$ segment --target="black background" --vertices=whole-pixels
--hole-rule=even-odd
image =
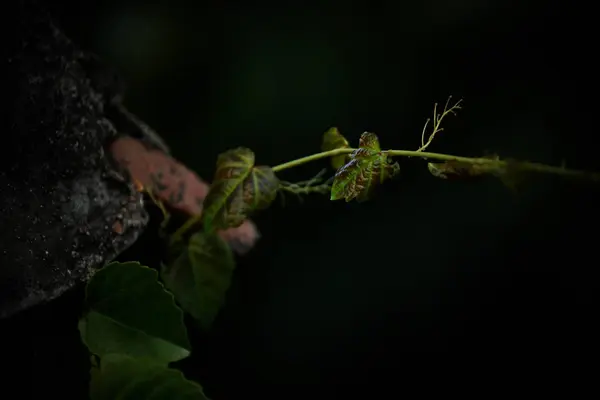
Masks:
[[[178,0],[147,2],[123,1],[53,3],[52,8],[68,36],[120,69],[129,85],[125,104],[164,136],[175,156],[209,180],[218,152],[241,145],[253,148],[261,164],[273,165],[319,151],[321,133],[335,125],[353,142],[365,130],[377,132],[384,148],[414,149],[419,146],[421,129],[435,102],[444,103],[448,95],[464,99],[464,109],[449,119],[430,151],[469,156],[492,152],[508,157],[600,171],[594,140],[597,133],[593,29],[576,2],[441,1],[368,3],[328,2],[312,8],[303,4],[257,6]],[[200,381],[213,400],[276,395],[286,398],[309,391],[311,398],[339,398],[348,390],[407,386],[415,376],[431,381],[476,367],[482,372],[502,367],[505,373],[523,365],[560,367],[593,356],[597,349],[596,309],[593,305],[598,285],[598,187],[545,176],[528,183],[516,196],[494,179],[474,183],[437,181],[419,160],[401,160],[402,177],[382,188],[375,200],[364,204],[329,202],[326,197],[310,196],[301,204],[292,197],[255,217],[263,236],[257,247],[240,261],[226,306],[209,336],[194,335],[194,356],[180,364],[188,378]],[[88,375],[87,357],[76,328],[84,292],[76,289],[56,301],[1,322],[4,352],[21,359],[14,370],[30,382],[24,389],[58,397],[85,398]],[[119,260],[151,258],[152,231]],[[327,165],[319,162],[281,173],[285,180],[305,180]],[[459,379],[456,385],[472,385]]]

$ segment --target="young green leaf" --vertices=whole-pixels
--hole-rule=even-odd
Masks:
[[[205,230],[209,232],[218,229],[223,229],[240,226],[251,212],[268,207],[275,198],[279,187],[279,181],[269,166],[254,166],[255,157],[253,152],[246,148],[238,148],[224,153],[218,157],[216,171],[214,179],[204,203],[204,209],[202,219]]]
[[[323,136],[322,144],[321,149],[323,152],[341,148],[348,148],[350,147],[349,143],[346,138],[342,135],[336,127],[332,127],[325,132]],[[336,156],[330,158],[332,167],[336,170],[340,168],[349,161],[349,154],[343,154]]]
[[[205,329],[209,328],[218,313],[224,302],[226,292],[229,288],[235,264],[230,248],[218,235],[204,232],[197,232],[191,237],[187,249],[170,265],[162,267],[161,276],[167,288],[173,292],[176,299],[185,311],[191,314],[199,323]]]
[[[481,177],[487,175],[497,177],[506,187],[515,192],[526,182],[529,177],[526,171],[521,168],[519,162],[512,160],[506,160],[501,162],[499,156],[495,155],[488,155],[481,158],[492,160],[498,162],[484,163],[467,163],[456,161],[448,161],[441,163],[428,163],[428,168],[431,174],[442,179],[460,179]]]
[[[361,135],[358,149],[351,153],[349,162],[343,166],[336,172],[331,191],[331,200],[345,199],[348,202],[356,198],[357,201],[362,202],[370,198],[376,186],[391,178],[399,172],[399,167],[398,163],[392,162],[385,153],[381,151],[378,138],[374,133],[366,132]]]
[[[243,193],[240,193],[244,180],[249,174],[254,165],[255,159],[255,155],[250,149],[244,148],[237,148],[223,153],[218,156],[215,175],[208,194],[204,201],[204,207],[202,220],[207,230],[227,227],[240,225],[245,218],[244,210],[238,207],[244,206],[243,199]]]
[[[488,162],[484,163],[469,163],[451,160],[440,163],[428,162],[428,169],[433,176],[443,179],[474,178],[489,174],[499,176],[503,174],[504,172],[499,163]],[[488,155],[481,158],[490,160],[499,161],[499,157],[496,155]]]
[[[382,151],[381,150],[378,138],[374,133],[368,132],[364,132],[361,136],[359,140],[359,148],[369,150],[371,154]]]
[[[119,263],[115,262],[107,265],[96,273],[86,287],[86,300],[89,309],[79,323],[79,329],[83,341],[92,353],[101,356],[110,353],[121,353],[136,357],[146,357],[165,364],[185,358],[190,354],[190,346],[183,320],[183,312],[175,303],[173,295],[165,290],[159,281],[157,272],[136,262]]]
[[[91,373],[90,394],[90,400],[135,400],[139,399],[150,400],[169,400],[173,399],[190,400],[209,400],[203,392],[202,387],[197,383],[187,380],[179,370],[168,368],[161,364],[156,363],[151,359],[144,359],[134,358],[121,354],[108,354],[101,358],[100,367],[92,367]]]

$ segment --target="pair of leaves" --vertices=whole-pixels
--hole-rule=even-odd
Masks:
[[[267,208],[275,198],[281,184],[270,167],[264,166],[255,166],[255,154],[248,148],[238,148],[224,152],[218,157],[215,175],[209,192],[204,202],[204,208],[202,220],[205,230],[209,232],[216,230],[239,226],[253,211]]]
[[[183,320],[183,312],[175,303],[174,296],[166,290],[158,280],[158,273],[154,270],[134,262],[121,263],[115,262],[107,265],[96,273],[89,282],[86,289],[87,312],[79,322],[79,329],[83,341],[92,353],[102,357],[106,354],[117,353],[137,357],[150,358],[159,363],[165,364],[188,357],[191,348]]]
[[[235,265],[235,261],[230,248],[224,240],[216,234],[204,232],[198,232],[192,235],[186,248],[172,264],[162,267],[161,276],[167,288],[174,294],[176,299],[183,309],[194,317],[201,327],[205,329],[209,328],[217,315],[225,300],[225,295],[230,285]]]
[[[169,400],[173,399],[190,400],[209,400],[204,394],[201,386],[194,382],[187,380],[180,371],[166,367],[152,359],[136,358],[121,354],[107,354],[102,358],[100,367],[92,367],[91,375],[90,400],[112,400],[116,399],[127,400],[135,400],[139,399],[150,400]]]
[[[331,200],[344,199],[348,202],[354,199],[360,202],[368,200],[372,195],[376,186],[390,179],[398,173],[400,168],[398,163],[389,159],[386,153],[382,151],[377,136],[370,132],[365,132],[360,136],[359,147],[350,154],[332,158],[332,164],[337,170],[331,190]],[[322,148],[329,150],[340,148],[348,148],[348,141],[333,127],[325,133]]]
[[[183,312],[175,303],[173,295],[167,291],[159,281],[157,272],[136,262],[119,263],[115,262],[107,265],[92,277],[86,288],[86,299],[88,310],[79,322],[79,329],[83,341],[91,353],[100,357],[100,367],[92,366],[90,396],[91,400],[134,399],[182,399],[207,400],[200,385],[185,379],[179,371],[167,367],[168,363],[180,360],[188,356],[191,348],[183,320]]]

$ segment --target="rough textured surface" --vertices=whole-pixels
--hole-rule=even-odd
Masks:
[[[49,18],[31,1],[16,2],[18,11],[9,18],[7,31],[12,33],[4,42],[7,81],[3,87],[5,99],[12,99],[13,103],[4,110],[2,118],[3,141],[0,147],[0,282],[0,317],[4,317],[43,301],[54,298],[79,282],[85,281],[94,270],[113,258],[136,240],[148,220],[141,196],[125,178],[117,172],[103,151],[107,141],[116,136],[118,128],[106,117],[105,109],[112,100],[118,97],[120,87],[113,74],[94,57],[79,50],[51,23]],[[115,231],[112,226],[117,220],[123,229]]]

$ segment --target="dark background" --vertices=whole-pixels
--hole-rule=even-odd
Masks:
[[[327,2],[313,8],[294,1],[289,5],[240,6],[221,1],[161,0],[154,1],[54,2],[52,8],[66,34],[119,69],[129,84],[125,104],[160,133],[170,145],[175,156],[209,180],[218,152],[241,145],[254,149],[260,164],[273,165],[319,151],[322,132],[335,125],[355,143],[363,130],[377,132],[384,148],[417,149],[422,127],[435,102],[444,103],[448,95],[464,99],[464,109],[449,119],[431,151],[470,156],[493,152],[509,157],[585,169],[600,170],[594,150],[596,101],[593,29],[576,2],[441,1],[369,3]],[[593,305],[598,285],[598,187],[545,176],[538,177],[515,195],[493,179],[472,183],[436,181],[419,160],[401,160],[402,177],[382,188],[375,200],[364,204],[330,203],[326,197],[310,196],[301,204],[290,196],[284,208],[277,204],[255,218],[263,236],[256,249],[240,260],[228,301],[210,335],[194,338],[194,356],[181,365],[187,377],[201,382],[213,400],[276,394],[285,399],[309,391],[312,398],[337,398],[350,388],[403,387],[417,377],[432,381],[475,367],[485,372],[506,362],[505,372],[525,365],[566,367],[562,357],[588,359],[597,351],[596,309]],[[0,325],[20,362],[30,390],[64,398],[86,398],[87,358],[76,328],[83,297],[83,290],[75,290],[55,302],[24,313]],[[281,173],[285,180],[305,180],[328,164],[319,162]],[[147,237],[120,259],[147,258],[152,238]]]

